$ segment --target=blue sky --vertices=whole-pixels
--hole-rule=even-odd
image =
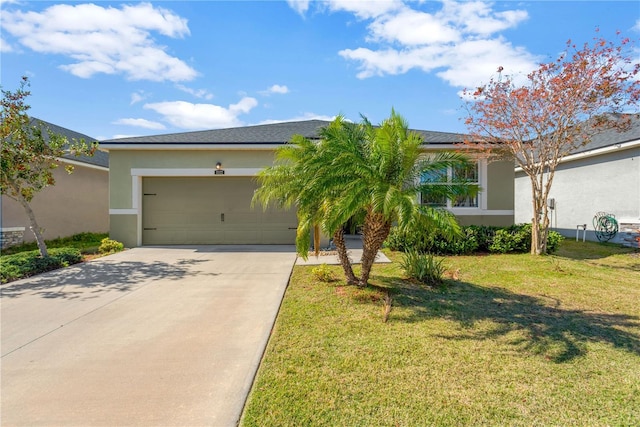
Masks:
[[[4,90],[15,90],[22,75],[30,77],[32,97],[28,97],[32,115],[99,139],[180,132],[316,118],[329,119],[340,113],[357,122],[362,113],[376,124],[389,115],[392,107],[406,118],[412,128],[451,132],[464,132],[461,91],[487,82],[501,65],[507,74],[524,75],[539,63],[557,57],[569,38],[580,44],[591,41],[597,34],[611,40],[618,32],[637,41],[640,37],[640,3],[636,1],[504,1],[495,2],[457,1],[253,1],[67,2],[2,0],[0,20],[1,83]]]

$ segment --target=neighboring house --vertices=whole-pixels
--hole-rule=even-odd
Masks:
[[[96,151],[93,157],[68,155],[60,159],[60,167],[54,170],[55,185],[46,188],[36,194],[30,204],[34,212],[39,226],[44,230],[43,234],[45,239],[64,237],[83,232],[107,232],[109,228],[108,201],[108,156],[106,152]],[[1,199],[1,222],[3,247],[16,243],[34,241],[34,235],[30,230],[30,223],[21,204],[7,196],[3,195]],[[83,139],[88,143],[94,142],[95,138],[34,118],[30,124],[42,126],[44,135],[47,127],[54,133],[66,136],[69,141]],[[74,165],[74,172],[70,175],[64,169],[65,164]]]
[[[110,154],[110,237],[131,246],[175,244],[294,244],[297,222],[295,210],[283,211],[271,208],[264,212],[260,206],[251,207],[251,200],[256,186],[255,175],[262,169],[273,164],[275,149],[291,140],[293,135],[298,134],[317,140],[319,128],[327,126],[329,122],[317,120],[303,121],[174,134],[116,139],[101,142],[100,147]],[[449,207],[459,218],[462,224],[508,225],[513,223],[513,162],[494,162],[489,164],[480,159],[476,170],[464,172],[466,177],[473,177],[485,190],[474,200],[461,200]],[[465,135],[437,132],[419,131],[425,139],[425,151],[458,149]],[[433,204],[440,201],[424,201]]]
[[[579,226],[579,239],[583,238],[582,226],[587,225],[586,238],[593,241],[597,240],[593,224],[593,218],[599,211],[614,215],[619,225],[620,232],[610,241],[637,246],[636,238],[640,229],[640,114],[631,115],[631,127],[626,131],[606,130],[594,136],[590,142],[563,159],[557,167],[549,196],[554,207],[551,213],[551,227],[566,236],[575,238]],[[531,186],[529,179],[520,168],[516,168],[515,189],[515,223],[531,222],[532,208]]]

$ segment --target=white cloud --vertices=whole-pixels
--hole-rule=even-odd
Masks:
[[[331,0],[324,2],[330,11],[343,11],[353,13],[358,19],[369,19],[379,17],[399,9],[403,9],[403,4],[402,0]]]
[[[288,5],[298,13],[304,16],[308,9],[310,4],[310,0],[287,0]]]
[[[285,85],[281,85],[275,84],[273,85],[267,89],[259,92],[262,95],[268,96],[272,94],[285,94],[289,93],[289,88]]]
[[[137,118],[138,119],[132,118],[124,118],[111,122],[114,124],[131,126],[144,128],[147,129],[161,130],[166,128],[162,123],[151,121],[145,119]]]
[[[147,98],[148,98],[149,95],[144,93],[143,91],[136,91],[138,92],[134,92],[131,94],[131,98],[130,105],[132,105],[142,101]]]
[[[635,31],[640,32],[640,17],[636,22],[633,28],[631,28]]]
[[[120,9],[89,4],[69,5],[62,4],[52,6],[40,12],[3,11],[0,21],[5,31],[13,36],[23,45],[37,52],[63,55],[75,61],[60,67],[79,77],[88,78],[98,73],[113,74],[122,74],[131,80],[172,81],[186,81],[194,78],[198,73],[183,61],[168,54],[163,46],[158,45],[152,36],[154,32],[172,38],[182,38],[189,35],[187,20],[164,8],[156,7],[149,3],[140,3],[133,5],[125,5]]]
[[[190,94],[194,96],[195,97],[207,100],[209,100],[213,98],[213,94],[211,93],[206,89],[193,89],[185,86],[181,84],[177,84],[176,87],[180,90]]]
[[[210,129],[240,126],[244,123],[238,117],[249,112],[259,104],[255,98],[247,97],[243,97],[238,103],[229,105],[227,108],[221,106],[210,104],[195,104],[183,101],[174,101],[144,104],[144,108],[155,111],[163,116],[164,120],[176,127],[193,130],[200,129]]]
[[[514,46],[498,33],[513,28],[528,18],[527,11],[517,9],[496,11],[493,4],[478,1],[462,2],[444,0],[440,9],[434,11],[433,2],[332,0],[327,3],[329,11],[344,11],[354,14],[356,18],[368,21],[366,41],[369,45],[343,49],[337,54],[358,65],[357,77],[362,79],[374,76],[395,75],[418,69],[428,73],[434,73],[454,87],[473,87],[487,81],[494,74],[498,66],[503,66],[505,74],[525,74],[537,67],[539,59],[521,47]]]
[[[6,53],[13,52],[13,48],[4,38],[0,36],[0,52]]]
[[[385,15],[375,20],[369,27],[371,34],[368,40],[375,42],[399,42],[400,44],[409,46],[436,43],[443,43],[454,42],[460,39],[459,31],[457,31],[446,24],[433,15],[405,8],[398,13],[393,15]]]
[[[492,3],[478,2],[466,2],[444,1],[442,10],[435,14],[439,19],[452,25],[457,29],[465,33],[470,34],[482,35],[486,36],[515,26],[528,18],[527,12],[522,10],[513,10],[501,12],[495,12],[491,9]]]

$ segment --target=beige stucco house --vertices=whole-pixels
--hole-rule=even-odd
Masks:
[[[109,228],[108,201],[109,160],[106,152],[97,151],[92,157],[79,157],[71,156],[60,158],[60,167],[54,170],[55,185],[45,188],[34,196],[31,205],[45,239],[64,237],[83,232],[107,232]],[[1,218],[2,240],[3,246],[16,243],[34,241],[35,237],[30,230],[30,223],[22,206],[16,201],[2,194],[1,203]],[[70,140],[74,139],[78,140],[83,139],[88,143],[95,141],[95,139],[71,130],[34,118],[31,123],[65,136]],[[74,173],[68,174],[64,168],[65,164],[74,165]]]
[[[262,169],[273,163],[275,149],[291,140],[293,135],[300,134],[312,139],[317,138],[319,128],[330,124],[323,120],[304,121],[162,135],[117,139],[100,142],[100,147],[110,153],[110,236],[128,246],[179,244],[294,244],[297,222],[295,212],[273,209],[263,212],[261,208],[251,208],[251,200],[256,186],[255,175]],[[455,203],[445,202],[448,208],[458,216],[462,224],[508,225],[513,223],[513,182],[514,170],[512,162],[487,162],[479,159],[475,172],[470,173],[485,190],[476,198]],[[425,151],[458,149],[465,136],[459,134],[419,131],[425,139]]]

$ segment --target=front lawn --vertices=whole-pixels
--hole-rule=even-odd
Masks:
[[[386,253],[395,263],[375,265],[370,286],[366,289],[345,286],[345,281],[326,283],[314,280],[310,267],[296,266],[269,344],[242,418],[242,426],[312,426],[545,425],[640,425],[640,253],[617,246],[565,241],[556,255],[536,258],[527,254],[448,257],[446,261],[451,275],[457,271],[458,280],[449,279],[446,286],[436,289],[416,285],[404,279],[398,264],[402,253]],[[383,323],[385,295],[390,292],[393,306],[387,322]],[[331,267],[342,278],[338,266]]]

